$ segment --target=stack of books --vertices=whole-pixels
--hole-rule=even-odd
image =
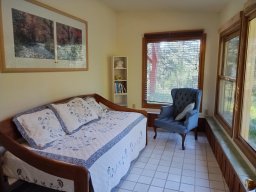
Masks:
[[[119,82],[115,82],[115,93],[127,93],[126,87],[122,84],[124,83]]]

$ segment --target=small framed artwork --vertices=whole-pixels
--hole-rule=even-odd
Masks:
[[[75,71],[88,70],[88,35],[87,22],[84,20],[34,0],[1,0],[1,42],[2,72],[31,72],[54,71]]]

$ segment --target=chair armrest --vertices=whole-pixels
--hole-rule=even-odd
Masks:
[[[198,126],[198,122],[199,112],[196,110],[195,110],[188,112],[186,115],[186,119],[184,123],[185,127],[189,130],[190,130],[197,127]]]
[[[158,118],[162,118],[169,117],[173,114],[173,105],[168,105],[170,106],[161,106],[160,113],[158,116]]]

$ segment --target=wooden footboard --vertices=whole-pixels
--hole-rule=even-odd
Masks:
[[[74,188],[75,192],[87,192],[91,191],[89,183],[90,177],[89,173],[87,169],[83,167],[67,163],[46,158],[30,150],[23,146],[18,142],[21,137],[14,124],[11,119],[8,119],[0,122],[0,145],[17,157],[24,161],[30,165],[40,170],[55,176],[63,178],[74,181]],[[123,111],[133,112],[137,112],[147,116],[146,111],[140,110],[130,109],[125,107],[119,106],[111,102],[97,94],[92,94],[88,95],[81,95],[77,97],[83,97],[90,96],[95,98],[99,102],[114,110]],[[0,192],[1,191],[6,191],[6,180],[0,167]],[[53,103],[62,103],[72,98],[68,98],[58,101]],[[1,167],[1,157],[0,155],[0,165]]]
[[[69,179],[74,181],[74,188],[76,192],[89,192],[89,175],[88,170],[82,167],[62,162],[49,159],[39,155],[22,146],[15,140],[12,137],[8,136],[4,130],[13,129],[14,124],[13,126],[7,126],[10,125],[10,120],[8,120],[1,123],[0,124],[0,142],[2,146],[3,146],[9,151],[17,157],[34,167],[47,173],[54,175],[58,177]],[[5,184],[3,182],[1,187],[4,189],[5,188]]]

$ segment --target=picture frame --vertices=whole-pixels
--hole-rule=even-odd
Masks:
[[[87,21],[84,20],[42,3],[35,0],[0,0],[1,37],[0,41],[1,45],[1,72],[40,72],[63,71],[88,71],[88,26]]]

